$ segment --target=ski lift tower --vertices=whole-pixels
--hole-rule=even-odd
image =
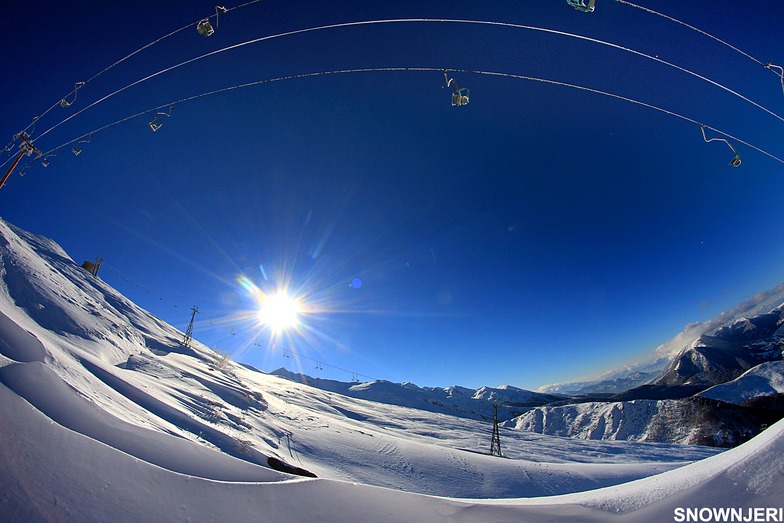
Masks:
[[[494,422],[491,443],[490,455],[492,456],[496,455],[500,457],[503,457],[501,450],[497,411],[499,404],[493,404],[494,412]]]
[[[192,310],[192,316],[181,345],[186,348],[190,348],[190,343],[192,339],[193,323],[194,323],[195,315],[199,312],[197,306],[194,305],[191,310]]]

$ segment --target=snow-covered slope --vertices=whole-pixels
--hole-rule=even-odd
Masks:
[[[761,427],[775,421],[778,417],[775,412],[754,411],[698,397],[679,400],[637,400],[621,402],[592,402],[535,408],[516,418],[506,422],[505,426],[520,430],[555,436],[587,439],[641,441],[722,446],[733,446],[748,439],[759,432]]]
[[[79,268],[55,243],[0,222],[0,468],[0,508],[4,521],[309,521],[501,521],[567,517],[582,521],[635,520],[643,513],[672,517],[670,497],[689,487],[710,501],[713,481],[736,506],[753,506],[784,486],[781,476],[751,476],[746,465],[762,462],[778,471],[783,467],[784,427],[780,423],[749,444],[724,454],[702,447],[563,439],[503,429],[501,439],[506,460],[486,455],[491,427],[485,422],[350,397],[237,366],[221,367],[218,355],[196,342],[189,350],[179,345],[182,334],[137,307],[105,283]],[[496,499],[567,495],[567,497],[503,501]],[[663,487],[657,478],[641,479],[669,470]],[[617,490],[592,490],[633,481]],[[588,497],[569,497],[572,493],[590,490]],[[680,469],[684,464],[707,457],[704,461]],[[473,500],[433,498],[432,494]],[[487,505],[477,498],[496,498]],[[741,496],[726,493],[736,488]]]
[[[784,361],[779,360],[761,364],[747,371],[739,377],[729,382],[712,387],[700,394],[701,396],[739,405],[755,398],[777,394],[784,394]]]

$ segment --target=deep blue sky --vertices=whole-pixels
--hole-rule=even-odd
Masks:
[[[723,142],[703,143],[699,126],[656,111],[595,94],[522,80],[463,73],[449,75],[472,92],[469,106],[453,107],[441,72],[360,72],[289,80],[225,93],[177,105],[158,133],[149,131],[149,114],[95,134],[77,158],[66,146],[43,168],[39,162],[0,191],[0,217],[58,241],[77,262],[99,256],[107,260],[100,276],[138,303],[184,331],[194,304],[200,309],[193,337],[264,370],[298,365],[279,351],[285,345],[300,354],[301,371],[348,381],[354,376],[315,361],[374,377],[434,386],[511,384],[531,388],[588,374],[644,355],[679,332],[686,323],[705,320],[784,280],[784,229],[781,224],[784,165],[737,142],[743,166],[728,167],[732,154]],[[464,69],[529,75],[587,86],[646,102],[725,131],[780,157],[784,156],[784,122],[717,87],[649,59],[590,42],[521,29],[449,23],[395,23],[326,30],[274,39],[207,58],[150,80],[96,105],[34,142],[46,151],[125,116],[208,90],[288,75],[352,68],[414,67]],[[84,86],[71,109],[54,108],[37,123],[33,138],[107,93],[176,63],[239,42],[296,29],[361,20],[428,17],[502,21],[582,34],[652,55],[709,78],[783,115],[784,95],[778,78],[751,60],[687,28],[613,0],[598,0],[595,14],[579,13],[560,0],[287,2],[264,0],[222,16],[216,35],[204,39],[190,27],[131,58]],[[7,66],[0,82],[4,141],[84,79],[155,39],[214,12],[211,2],[115,2],[14,4],[6,12],[2,43]],[[763,61],[784,62],[780,38],[784,12],[781,2],[638,2],[704,29]],[[243,275],[267,293],[286,283],[306,296],[311,309],[300,332],[270,348],[268,335],[245,318],[255,305],[237,279]]]

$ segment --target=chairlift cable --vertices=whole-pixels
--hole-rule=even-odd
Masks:
[[[673,17],[646,7],[635,4],[626,0],[614,0],[620,3],[633,7],[676,23],[705,36],[723,45],[771,71],[781,79],[782,89],[784,92],[784,69],[780,66],[775,65],[771,62],[766,63],[722,39],[715,36],[705,31]],[[779,72],[774,71],[778,68]]]
[[[187,102],[206,97],[245,88],[290,80],[331,75],[374,72],[443,72],[445,68],[437,67],[382,67],[372,68],[348,69],[303,73],[245,83],[206,92],[173,101],[142,111],[105,125],[79,137],[65,143],[42,154],[46,156],[91,135],[136,118]],[[459,69],[449,68],[450,72],[517,79],[542,83],[575,89],[616,99],[654,110],[696,125],[702,126],[759,152],[783,164],[784,160],[759,147],[719,129],[712,127],[697,120],[652,104],[621,95],[585,86],[554,80],[511,73],[466,69]]]
[[[387,19],[347,22],[294,30],[267,36],[260,37],[232,45],[189,59],[146,76],[108,94],[41,133],[33,142],[85,111],[130,88],[156,77],[181,67],[215,55],[249,45],[273,39],[330,29],[379,24],[404,23],[450,23],[486,25],[531,30],[588,41],[631,53],[676,69],[709,83],[761,109],[780,120],[784,122],[783,117],[741,94],[717,82],[690,70],[654,56],[613,43],[590,37],[558,30],[505,22],[462,19],[446,19],[410,18],[408,19]]]
[[[370,380],[379,380],[377,378],[331,364],[326,362],[322,359],[317,359],[303,355],[296,351],[290,348],[279,348],[275,343],[266,343],[274,349],[281,349],[285,355],[287,353],[294,355],[299,358],[308,360],[317,364],[316,370],[324,370],[324,366],[352,375],[352,382],[358,381],[357,377],[367,378]],[[224,319],[208,317],[193,324],[200,327],[207,325],[213,325],[225,332],[228,328],[233,334],[233,327],[229,326],[234,322],[232,319]],[[158,292],[152,289],[142,282],[125,273],[119,269],[104,262],[101,268],[107,268],[115,272],[126,280],[135,284],[137,288],[142,286],[150,295],[158,295]],[[256,341],[257,337],[253,336],[251,342],[241,350],[245,351],[251,345],[262,346]],[[185,298],[185,302],[193,299],[193,296],[190,297],[177,293],[174,298]],[[158,300],[164,300],[165,297],[160,296]],[[179,309],[178,304],[174,304],[173,307]],[[148,312],[157,318],[157,316],[148,310]],[[179,328],[174,325],[168,324],[175,328]],[[245,334],[244,331],[239,334]]]
[[[703,30],[670,16],[646,7],[635,4],[626,0],[615,0],[616,2],[633,7],[666,19],[686,27],[707,37],[712,39],[717,42],[750,59],[760,65],[767,67],[769,65],[727,42]]]
[[[154,40],[139,48],[108,66],[103,69],[85,81],[81,82],[76,82],[74,89],[52,105],[42,113],[34,118],[28,126],[20,132],[27,132],[34,124],[36,120],[41,118],[59,105],[64,105],[62,104],[71,94],[75,97],[78,90],[108,71],[124,62],[139,53],[173,36],[198,24],[198,22],[193,22],[184,26]],[[233,7],[224,9],[223,13],[227,13],[261,1],[262,0],[251,0],[243,4]],[[210,15],[207,19],[217,17],[217,13]]]
[[[377,378],[360,373],[327,363],[322,360],[318,360],[308,356],[303,355],[290,348],[279,347],[274,343],[270,345],[274,349],[279,349],[286,353],[296,356],[298,358],[305,359],[317,364],[317,369],[322,371],[324,366],[350,374],[353,376],[363,377],[372,380],[379,380]],[[318,365],[322,367],[320,370]]]

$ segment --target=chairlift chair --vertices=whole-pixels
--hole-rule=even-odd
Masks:
[[[470,90],[467,88],[462,88],[455,91],[452,95],[452,106],[463,106],[468,105],[470,97]]]
[[[214,34],[215,31],[210,22],[209,19],[206,18],[197,23],[197,33],[205,37],[208,37]]]
[[[774,69],[778,69],[779,72],[777,73],[781,79],[782,89],[784,92],[784,67],[776,65],[771,62],[769,62],[764,66],[768,69],[773,71]]]
[[[148,124],[152,131],[155,132],[160,129],[163,125],[163,121],[161,116],[167,116],[167,117],[171,116],[172,108],[173,110],[173,105],[169,105],[169,112],[159,112],[154,115]]]
[[[595,8],[595,0],[589,0],[587,6],[584,0],[567,0],[568,4],[577,10],[584,12],[594,12]]]
[[[207,37],[211,36],[215,33],[215,29],[211,24],[208,18],[204,18],[198,22],[197,27],[197,32],[201,35]],[[218,6],[215,7],[216,27],[219,25],[219,13],[227,13],[228,9],[224,6]]]
[[[87,138],[86,140],[80,140],[72,147],[72,151],[75,156],[78,156],[82,151],[82,146],[79,144],[86,143],[90,143],[91,139],[91,133]]]
[[[727,144],[734,154],[735,154],[733,158],[729,163],[730,166],[737,167],[741,166],[741,159],[739,154],[728,140],[724,138],[715,137],[708,139],[705,133],[705,125],[701,123],[701,131],[705,142],[708,143],[712,141],[721,141]]]
[[[148,124],[152,131],[155,132],[160,129],[163,125],[163,122],[161,118],[156,115],[150,120],[149,124]]]
[[[78,89],[85,85],[85,82],[76,82],[74,86],[73,94],[73,98],[69,101],[65,98],[61,99],[60,104],[61,107],[66,108],[72,105],[75,101],[77,97]]]
[[[449,78],[447,69],[444,69],[443,72],[446,84],[447,87],[454,86],[455,91],[452,94],[452,106],[463,106],[469,104],[470,93],[469,89],[465,88],[459,88],[454,78]]]

